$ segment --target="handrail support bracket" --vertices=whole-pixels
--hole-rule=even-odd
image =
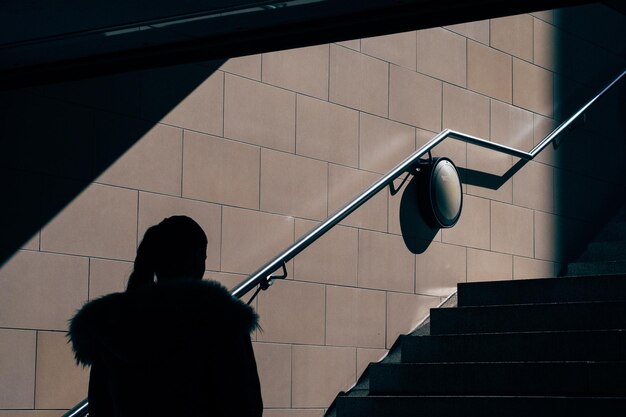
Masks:
[[[270,275],[261,280],[258,285],[257,289],[249,300],[247,304],[250,304],[256,297],[260,291],[266,291],[273,284],[275,279],[286,279],[288,275],[288,271],[287,270],[285,260],[281,264],[282,271],[282,275]]]

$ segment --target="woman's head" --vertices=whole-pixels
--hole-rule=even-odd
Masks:
[[[143,239],[138,248],[133,271],[129,278],[127,290],[132,290],[157,283],[179,279],[201,279],[204,273],[207,247],[207,238],[201,227],[192,219],[186,216],[172,216],[149,228],[144,235]]]

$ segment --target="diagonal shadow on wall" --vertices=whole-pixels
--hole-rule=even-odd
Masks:
[[[0,267],[23,245],[37,245],[37,232],[169,112],[221,66],[226,61],[220,60],[206,63],[132,72],[76,81],[0,92],[0,189],[3,193],[0,208]]]

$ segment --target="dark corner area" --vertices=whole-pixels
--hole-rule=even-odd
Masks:
[[[558,140],[556,152],[551,153],[557,168],[554,172],[554,197],[555,211],[559,216],[554,225],[555,241],[555,253],[566,262],[578,257],[588,242],[610,219],[625,202],[626,168],[626,121],[623,116],[626,112],[626,82],[622,81],[592,106],[569,131]],[[625,39],[624,14],[609,6],[597,7],[583,6],[554,11],[555,24],[562,28],[563,35],[555,39],[554,67],[558,74],[554,79],[554,106],[555,122],[559,122],[570,115],[603,88],[624,69],[626,49],[614,55],[608,52],[615,45],[615,39]],[[589,20],[606,23],[603,25],[588,25]],[[590,43],[582,39],[594,39]]]
[[[6,198],[0,208],[2,235],[0,250],[0,264],[4,263],[38,231],[169,112],[225,62],[221,60],[198,64],[167,67],[157,69],[125,72],[64,82],[43,84],[21,89],[6,89],[0,92],[0,114],[1,160],[0,185]]]

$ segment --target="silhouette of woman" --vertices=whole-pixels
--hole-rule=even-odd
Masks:
[[[111,294],[87,303],[71,320],[69,334],[77,362],[91,366],[89,386],[89,413],[91,417],[151,416],[221,416],[256,417],[262,415],[262,402],[258,375],[249,333],[258,327],[258,317],[251,308],[231,296],[229,292],[217,283],[201,281],[205,268],[207,238],[200,226],[188,216],[173,216],[148,229],[139,247],[126,292]]]

